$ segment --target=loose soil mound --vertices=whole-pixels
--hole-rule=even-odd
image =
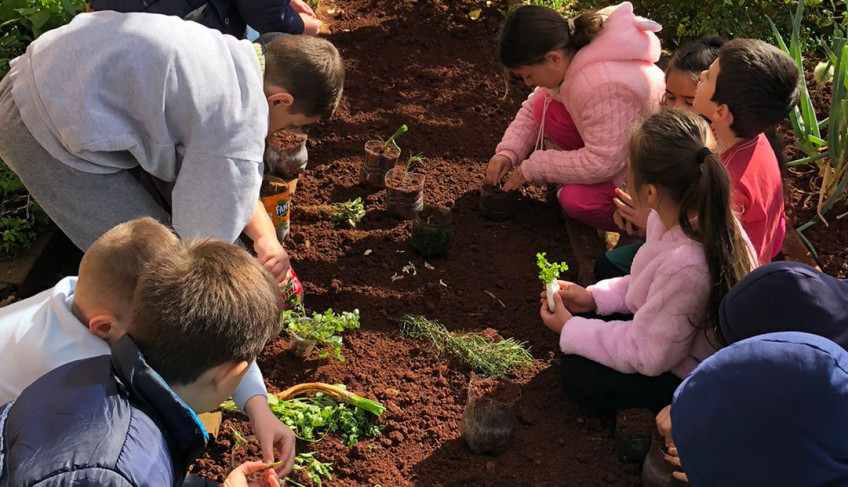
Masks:
[[[368,213],[356,229],[345,230],[328,221],[293,224],[287,246],[306,293],[307,305],[313,309],[360,310],[362,330],[345,335],[344,363],[312,358],[305,361],[290,356],[285,338],[268,345],[258,361],[273,392],[307,380],[346,384],[352,391],[383,401],[388,409],[380,420],[386,427],[381,437],[347,448],[330,436],[313,447],[321,460],[334,462],[332,486],[501,486],[523,485],[638,486],[638,468],[618,464],[611,429],[580,413],[558,388],[557,337],[540,322],[535,253],[544,250],[552,259],[574,261],[552,191],[540,187],[525,190],[518,218],[502,224],[481,219],[477,206],[486,162],[529,89],[514,81],[507,84],[496,58],[496,36],[502,17],[495,7],[484,8],[478,20],[469,20],[468,12],[481,6],[479,1],[339,0],[334,3],[330,38],[344,56],[347,75],[344,97],[334,119],[309,130],[310,167],[300,179],[292,210],[296,216],[298,205],[340,202],[362,196]],[[470,371],[458,361],[437,356],[427,344],[401,336],[393,319],[406,314],[422,314],[438,320],[453,331],[494,329],[505,337],[528,342],[537,361],[517,378],[522,387],[513,444],[497,458],[472,454],[460,436],[459,424],[467,396]],[[411,129],[398,141],[405,151],[424,152],[429,162],[419,170],[426,175],[425,202],[451,208],[454,227],[448,258],[432,260],[432,270],[407,245],[412,223],[388,218],[382,210],[386,191],[368,191],[357,184],[365,141],[392,133],[405,122]],[[242,417],[227,416],[221,437],[194,469],[221,482],[230,463],[230,427],[247,434],[252,428]],[[485,290],[507,305],[504,310]],[[416,272],[401,270],[411,262]],[[575,278],[577,269],[562,278]]]

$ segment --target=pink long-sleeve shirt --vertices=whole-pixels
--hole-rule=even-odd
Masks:
[[[638,251],[633,261],[630,275],[602,281],[588,288],[594,298],[599,316],[617,313],[634,314],[631,321],[611,321],[574,317],[565,324],[560,335],[560,345],[563,353],[580,355],[624,373],[638,373],[649,376],[656,376],[669,371],[683,379],[699,363],[714,352],[715,339],[708,339],[707,334],[698,328],[705,321],[706,305],[710,289],[710,276],[702,244],[686,236],[679,225],[667,229],[656,212],[652,211],[648,219],[645,244]]]
[[[604,22],[603,30],[591,43],[577,51],[570,64],[558,91],[551,92],[543,88],[537,88],[524,103],[495,150],[497,154],[506,156],[515,164],[520,164],[525,178],[531,183],[592,184],[610,181],[619,186],[625,178],[627,145],[633,127],[642,119],[658,110],[665,87],[663,72],[654,64],[660,57],[660,43],[655,33],[660,30],[660,24],[635,16],[630,2],[624,2],[615,9]],[[534,101],[537,96],[552,96],[552,103],[562,103],[570,114],[585,146],[573,151],[537,150],[525,160],[534,145],[541,128],[534,120],[533,111]]]

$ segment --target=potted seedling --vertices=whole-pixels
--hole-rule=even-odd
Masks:
[[[303,358],[309,355],[316,345],[319,349],[319,358],[326,358],[332,356],[341,362],[345,359],[340,352],[343,341],[341,333],[345,331],[359,328],[359,312],[356,308],[353,312],[342,312],[339,316],[330,309],[321,314],[313,312],[312,317],[307,317],[302,304],[299,303],[290,310],[284,311],[283,316],[285,327],[292,337],[290,349],[295,356]]]
[[[288,235],[290,226],[290,213],[291,193],[289,183],[278,177],[271,175],[265,174],[260,189],[260,198],[267,213],[274,225],[278,240],[282,243]]]
[[[423,206],[423,193],[424,175],[410,171],[425,161],[422,153],[415,154],[411,152],[404,165],[398,165],[388,171],[385,176],[386,194],[386,209],[389,214],[404,219],[413,219]]]
[[[474,453],[498,454],[508,446],[514,428],[515,418],[515,407],[520,397],[521,393],[519,385],[513,382],[476,375],[471,378],[469,383],[467,403],[463,413],[460,427],[462,435]]]
[[[546,253],[537,253],[537,264],[540,270],[539,275],[539,279],[544,283],[546,294],[548,307],[551,313],[555,311],[553,295],[561,289],[557,281],[560,273],[568,270],[568,266],[565,262],[553,263],[548,262],[546,258]]]
[[[487,219],[494,221],[503,221],[511,218],[517,214],[519,207],[519,198],[520,194],[518,190],[507,191],[503,191],[502,187],[502,183],[495,185],[485,184],[480,190],[480,194],[479,207],[483,216]]]
[[[364,161],[360,175],[360,182],[365,186],[374,189],[381,189],[385,187],[385,181],[386,173],[396,165],[401,153],[400,149],[395,140],[409,129],[404,123],[388,140],[384,142],[380,140],[369,140],[365,145],[365,154]]]
[[[306,146],[307,134],[285,130],[279,130],[269,135],[265,159],[268,171],[285,179],[289,180],[296,177],[299,173],[305,169],[308,161]]]
[[[448,246],[450,240],[452,216],[449,209],[431,205],[424,205],[414,218],[410,243],[412,247],[424,257],[429,258],[444,256],[447,252]]]
[[[359,197],[354,200],[330,205],[298,205],[297,217],[306,220],[330,220],[354,228],[359,221],[366,215],[362,199]]]
[[[631,409],[619,411],[616,417],[615,438],[619,459],[622,463],[642,463],[648,453],[651,446],[653,433],[656,428],[655,415],[649,409]]]
[[[665,459],[665,446],[664,441],[656,430],[653,434],[653,438],[651,446],[642,466],[642,487],[681,487],[685,484],[674,478],[672,474],[677,468]]]

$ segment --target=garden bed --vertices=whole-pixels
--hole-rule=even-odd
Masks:
[[[298,359],[288,353],[288,340],[283,336],[268,346],[258,360],[272,392],[303,382],[343,383],[356,393],[382,401],[388,408],[378,422],[386,426],[382,435],[348,448],[331,435],[317,445],[298,444],[298,451],[315,450],[318,458],[334,464],[332,486],[574,485],[639,486],[639,466],[619,463],[611,426],[571,403],[559,389],[558,337],[546,329],[539,318],[539,291],[535,253],[547,252],[549,259],[573,264],[564,279],[573,279],[589,270],[578,268],[552,189],[524,188],[518,218],[498,223],[481,218],[478,202],[485,166],[503,132],[529,91],[521,82],[507,81],[496,57],[497,30],[503,18],[494,6],[484,8],[476,21],[467,15],[483,2],[464,0],[441,2],[422,0],[322,0],[322,12],[330,13],[331,39],[343,54],[347,71],[345,95],[334,119],[309,130],[309,168],[302,174],[292,209],[294,223],[286,246],[304,286],[308,309],[360,310],[362,329],[345,335],[344,362],[316,358]],[[400,335],[395,320],[408,313],[435,318],[450,330],[491,331],[529,344],[535,361],[516,378],[522,387],[512,444],[499,456],[473,455],[459,433],[471,371],[458,360],[438,356],[427,344]],[[429,162],[417,170],[428,178],[423,202],[451,208],[453,231],[447,257],[426,262],[407,245],[413,222],[395,219],[384,213],[385,191],[368,190],[358,184],[364,142],[390,134],[404,122],[410,129],[398,142],[405,152],[425,152]],[[231,430],[250,433],[250,426],[243,416],[226,414],[220,436],[192,470],[221,482],[230,466]],[[317,205],[345,201],[362,197],[367,214],[354,229],[343,228],[329,221],[299,221],[297,205]],[[825,271],[832,272],[828,259],[845,259],[845,233],[834,243],[844,254],[825,254],[831,234],[816,235],[823,225],[806,232],[821,252]],[[248,435],[252,455],[260,456],[253,436]],[[800,210],[795,221],[804,222],[809,215]],[[308,484],[301,473],[293,478]]]
[[[294,358],[288,351],[288,339],[282,338],[268,346],[258,361],[273,392],[309,380],[345,384],[354,392],[381,400],[388,408],[379,421],[386,426],[381,437],[362,441],[350,450],[331,435],[313,447],[299,444],[299,451],[315,448],[319,459],[334,462],[332,486],[491,485],[638,485],[638,468],[619,464],[611,429],[602,427],[597,418],[583,416],[558,387],[557,336],[544,328],[539,316],[536,252],[545,251],[552,260],[574,260],[553,191],[538,187],[525,190],[518,219],[495,223],[481,218],[478,202],[486,162],[529,89],[511,80],[507,95],[503,69],[496,60],[496,33],[502,18],[494,7],[485,8],[476,22],[467,16],[480,2],[380,1],[365,3],[346,0],[322,5],[322,10],[332,10],[330,37],[344,57],[347,71],[345,95],[333,120],[310,129],[308,169],[302,175],[292,209],[294,223],[287,243],[296,271],[305,284],[306,306],[313,309],[360,310],[362,329],[345,335],[344,362]],[[474,455],[460,437],[460,422],[467,395],[470,370],[457,360],[437,356],[426,344],[400,335],[394,319],[414,313],[437,319],[450,330],[497,330],[502,336],[528,342],[536,361],[517,378],[522,387],[513,442],[501,456]],[[405,122],[410,131],[398,140],[405,158],[409,151],[424,152],[429,161],[418,170],[428,178],[423,201],[452,209],[453,232],[447,257],[426,262],[407,245],[413,222],[394,219],[384,212],[385,191],[367,190],[358,184],[364,142],[389,135]],[[362,196],[368,215],[353,229],[344,229],[329,221],[299,222],[296,207],[345,201]],[[194,469],[220,482],[230,464],[231,427],[246,434],[252,430],[244,417],[226,414],[220,437]],[[374,53],[392,62],[372,63]],[[412,263],[416,270],[405,274],[402,269]],[[564,278],[576,278],[576,266]]]

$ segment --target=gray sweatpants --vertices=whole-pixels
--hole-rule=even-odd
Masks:
[[[23,122],[11,93],[12,83],[7,75],[0,83],[0,158],[15,172],[38,203],[59,227],[80,249],[85,250],[101,235],[116,225],[141,216],[150,216],[164,223],[169,223],[170,217],[145,188],[129,171],[125,170],[112,174],[95,174],[83,172],[70,167],[50,155],[34,138]]]

